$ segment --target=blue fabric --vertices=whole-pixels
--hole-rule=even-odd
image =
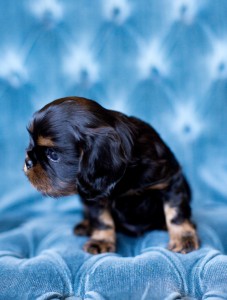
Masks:
[[[227,299],[227,138],[227,17],[227,0],[174,0],[142,0],[138,1],[120,0],[98,1],[78,0],[44,0],[30,1],[2,0],[0,4],[0,105],[1,109],[0,128],[0,287],[0,299],[65,299],[70,300],[93,299],[128,300]],[[43,197],[31,188],[22,171],[25,149],[28,142],[26,127],[33,112],[51,100],[70,95],[79,95],[94,99],[107,107],[140,117],[154,126],[177,156],[185,171],[193,190],[193,214],[198,227],[201,245],[199,250],[186,255],[175,254],[167,250],[168,233],[160,231],[149,232],[137,239],[118,234],[118,248],[116,254],[105,254],[93,256],[81,251],[86,238],[73,236],[72,227],[82,219],[82,209],[77,196],[56,200]]]

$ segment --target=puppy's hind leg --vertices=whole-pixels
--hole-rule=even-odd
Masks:
[[[184,253],[190,252],[199,248],[199,243],[198,238],[195,227],[191,220],[190,195],[190,191],[186,181],[181,173],[168,188],[166,191],[164,199],[164,210],[166,221],[167,228],[170,236],[169,249],[175,252]]]

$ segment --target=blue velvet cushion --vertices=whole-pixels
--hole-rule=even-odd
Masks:
[[[107,1],[73,0],[41,0],[33,1],[1,0],[0,8],[0,183],[0,300],[65,299],[149,300],[172,299],[227,299],[227,129],[227,0],[189,0],[111,0]],[[26,127],[33,112],[51,100],[70,95],[77,95],[95,99],[106,107],[137,116],[152,124],[171,148],[179,160],[191,185],[193,193],[193,215],[198,227],[201,245],[199,250],[186,255],[176,254],[167,250],[168,232],[157,231],[149,232],[137,239],[118,234],[117,239],[118,245],[117,254],[90,255],[81,250],[86,238],[73,236],[72,227],[82,219],[82,209],[77,196],[57,200],[44,198],[31,188],[22,171],[25,149],[28,143]]]
[[[133,238],[118,234],[117,240],[118,244],[117,254],[109,254],[91,255],[84,252],[82,247],[87,238],[83,237],[74,237],[72,230],[74,224],[80,221],[82,217],[80,203],[76,197],[55,200],[38,197],[31,193],[27,196],[24,192],[20,195],[6,197],[1,204],[1,224],[4,224],[4,231],[0,236],[0,299],[117,299],[133,300],[142,299],[146,300],[159,299],[227,299],[227,257],[222,253],[227,250],[227,243],[221,243],[226,240],[226,222],[221,221],[226,217],[227,209],[210,207],[210,212],[197,211],[195,218],[198,224],[199,233],[202,244],[201,249],[186,255],[173,253],[167,250],[168,234],[164,231],[156,231],[150,232],[139,238]],[[214,220],[214,216],[219,216]]]

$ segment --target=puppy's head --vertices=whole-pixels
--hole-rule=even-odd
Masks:
[[[88,198],[94,197],[98,194],[107,193],[119,179],[123,175],[131,149],[131,133],[122,115],[105,109],[95,102],[83,98],[71,97],[56,100],[47,105],[34,114],[34,118],[28,128],[30,139],[30,143],[27,150],[24,167],[24,172],[32,184],[42,193],[49,196],[56,197],[74,194],[78,192],[78,190]]]

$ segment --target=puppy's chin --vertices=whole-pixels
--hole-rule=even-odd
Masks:
[[[45,196],[48,196],[56,198],[60,197],[65,196],[73,195],[78,193],[77,190],[76,185],[66,182],[62,181],[57,178],[55,178],[54,182],[50,179],[45,171],[39,164],[38,164],[31,168],[32,169],[27,169],[26,165],[24,165],[24,172],[33,186],[41,193]]]

